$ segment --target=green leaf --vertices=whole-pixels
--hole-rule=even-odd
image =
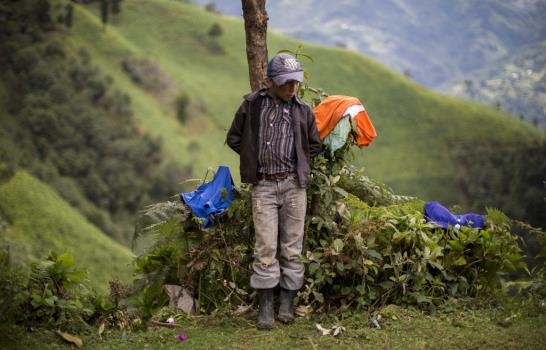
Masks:
[[[429,259],[431,255],[431,252],[429,247],[427,246],[425,246],[425,248],[423,252],[423,256],[425,259]]]
[[[101,336],[105,329],[105,322],[101,322],[101,323],[98,330],[98,335]]]
[[[369,266],[373,266],[375,263],[371,260],[367,259],[363,259],[363,264]]]
[[[428,263],[429,264],[434,267],[440,270],[444,270],[444,267],[440,264],[431,260],[429,260]]]
[[[57,299],[53,296],[43,299],[44,305],[51,307],[53,307],[55,304],[55,299]]]
[[[75,270],[75,271],[68,272],[66,275],[66,280],[70,282],[78,282],[85,278],[87,276],[87,272],[79,270]]]
[[[457,251],[462,252],[464,250],[464,246],[463,245],[460,241],[454,240],[450,240],[449,243],[452,248]]]
[[[334,250],[339,254],[343,249],[344,245],[343,241],[340,239],[335,239],[333,243]]]
[[[302,56],[308,59],[312,62],[314,61],[312,57],[312,56],[309,55],[304,53],[298,53],[298,56]]]
[[[462,256],[458,258],[454,263],[454,264],[459,266],[466,265],[466,261],[464,257],[462,257]]]
[[[315,300],[316,300],[320,303],[324,303],[324,297],[322,293],[315,291],[313,291],[313,293]]]
[[[351,294],[352,289],[353,288],[349,287],[346,286],[341,289],[341,291],[342,295],[346,296],[350,294]]]
[[[364,295],[365,295],[366,290],[365,289],[364,285],[358,285],[357,287],[356,285],[356,289],[361,296]]]
[[[309,265],[309,273],[312,274],[313,274],[319,269],[320,265],[319,263],[314,262]]]
[[[66,269],[67,269],[74,266],[75,262],[73,255],[67,252],[64,253],[58,256],[57,261],[59,263]]]
[[[382,261],[383,257],[380,253],[373,249],[368,249],[367,251],[368,255],[375,258]]]
[[[288,53],[294,56],[295,56],[295,52],[291,51],[293,50],[286,49],[281,50],[277,51],[277,53]]]
[[[333,188],[335,192],[336,192],[342,196],[343,198],[347,198],[349,196],[348,192],[341,188],[336,186],[336,187]]]
[[[413,295],[415,298],[416,302],[420,304],[423,303],[430,303],[430,297],[428,297],[424,295],[418,293],[414,293]]]
[[[394,285],[395,284],[391,281],[385,281],[378,284],[385,290],[387,290],[393,287]]]

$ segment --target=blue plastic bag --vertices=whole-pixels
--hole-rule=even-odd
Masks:
[[[228,167],[224,166],[219,166],[217,171],[212,181],[203,184],[194,191],[180,194],[181,199],[191,208],[195,216],[206,219],[201,224],[201,228],[207,228],[213,226],[214,222],[214,217],[223,213],[230,205],[234,198],[233,191],[233,181]]]
[[[446,229],[450,226],[456,230],[457,230],[462,226],[466,226],[476,228],[484,228],[484,219],[482,215],[472,213],[457,215],[453,214],[446,208],[437,202],[427,202],[424,208],[425,220],[436,224]]]

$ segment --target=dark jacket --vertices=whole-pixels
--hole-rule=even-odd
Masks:
[[[258,158],[258,139],[260,124],[260,115],[263,98],[266,98],[267,90],[263,89],[244,96],[244,100],[236,113],[233,121],[227,135],[227,144],[236,152],[240,155],[240,174],[242,182],[254,184],[258,182],[257,178]],[[294,132],[297,163],[296,170],[300,186],[307,187],[310,170],[311,158],[315,156],[320,152],[322,147],[318,132],[316,127],[314,115],[310,107],[295,97],[292,113],[294,120]]]

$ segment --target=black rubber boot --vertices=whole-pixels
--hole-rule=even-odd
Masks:
[[[269,330],[273,329],[274,325],[274,300],[273,289],[257,289],[257,294],[259,305],[259,313],[257,321],[257,328],[263,330]]]
[[[293,300],[297,292],[296,290],[286,290],[281,288],[279,299],[279,305],[278,320],[284,323],[290,323],[294,321],[294,315]]]

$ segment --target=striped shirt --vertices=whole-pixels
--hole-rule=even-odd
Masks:
[[[258,173],[273,174],[285,172],[295,172],[296,166],[296,155],[294,141],[293,119],[292,108],[292,101],[278,101],[268,95],[263,101],[261,110],[260,119],[258,157]]]

